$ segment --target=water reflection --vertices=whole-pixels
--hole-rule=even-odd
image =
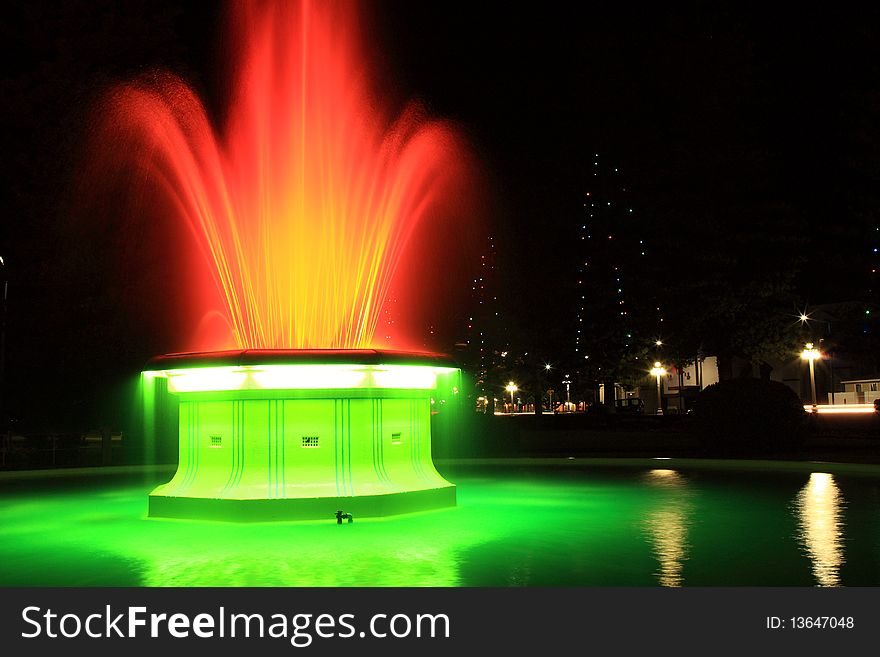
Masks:
[[[187,552],[179,554],[168,552],[141,556],[142,586],[232,586],[316,586],[320,587],[365,586],[403,587],[410,586],[451,587],[460,585],[457,548],[447,545],[433,546],[422,544],[393,552],[378,550],[376,544],[363,548],[349,548],[329,551],[325,546],[313,546],[321,549],[256,551],[235,553]]]
[[[416,586],[451,587],[460,585],[460,553],[482,540],[475,532],[431,532],[430,528],[454,523],[459,514],[453,511],[409,515],[396,521],[365,519],[339,529],[332,523],[259,523],[252,527],[212,523],[150,522],[153,533],[163,532],[166,540],[152,542],[149,550],[138,550],[143,586],[378,586],[395,587]]]
[[[687,480],[679,472],[668,469],[654,469],[644,475],[643,480],[646,484],[660,493],[657,504],[648,510],[643,521],[643,527],[647,534],[660,567],[656,574],[660,585],[668,587],[680,587],[684,584],[683,571],[684,563],[688,556],[689,546],[687,538],[692,509],[691,494]]]
[[[807,483],[798,493],[793,504],[795,514],[799,522],[798,538],[811,561],[813,574],[818,586],[839,586],[841,582],[840,570],[844,562],[844,521],[842,512],[845,502],[833,476],[828,473],[812,473]]]

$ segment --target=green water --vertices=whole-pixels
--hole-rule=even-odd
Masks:
[[[458,485],[458,508],[340,525],[330,518],[325,522],[244,524],[152,519],[146,518],[147,493],[169,474],[126,479],[94,475],[78,478],[0,478],[0,586],[703,586],[707,585],[806,586],[880,586],[880,468],[859,475],[831,465],[782,464],[720,469],[693,462],[678,461],[455,463],[440,467],[446,477]]]

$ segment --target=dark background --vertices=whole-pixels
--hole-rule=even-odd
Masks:
[[[561,327],[568,326],[575,256],[571,238],[580,222],[584,189],[596,154],[622,171],[638,216],[630,229],[650,243],[658,285],[710,275],[698,253],[712,252],[737,261],[738,271],[760,270],[765,279],[792,276],[791,298],[802,307],[841,301],[877,302],[871,267],[876,267],[880,200],[880,10],[804,2],[796,8],[741,7],[739,3],[666,3],[646,8],[635,3],[552,3],[517,11],[508,3],[372,1],[362,7],[385,78],[400,101],[417,95],[434,114],[457,121],[483,162],[489,194],[487,229],[498,241],[497,291],[504,316],[525,335],[524,344],[563,340]],[[127,249],[98,226],[87,230],[71,221],[71,178],[79,165],[92,102],[110,85],[157,68],[170,69],[192,83],[217,118],[223,109],[222,5],[216,3],[71,1],[20,3],[6,11],[0,35],[6,51],[2,83],[3,200],[0,245],[9,284],[6,342],[5,406],[14,426],[22,431],[64,426],[72,430],[117,421],[121,387],[151,355],[175,350],[173,336],[137,298],[139,287],[118,274],[118,253]],[[167,282],[158,273],[150,284],[160,297]]]

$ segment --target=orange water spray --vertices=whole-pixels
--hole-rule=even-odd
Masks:
[[[157,74],[114,88],[103,107],[99,141],[111,160],[138,171],[138,185],[156,196],[155,206],[186,224],[193,239],[177,255],[199,264],[189,278],[192,303],[200,307],[199,313],[223,317],[224,335],[204,338],[195,348],[364,348],[377,346],[377,326],[390,314],[386,304],[392,294],[413,300],[414,277],[400,265],[417,229],[460,216],[467,161],[456,132],[445,122],[429,119],[416,103],[393,116],[389,104],[377,96],[354,2],[303,2],[245,3],[234,5],[230,15],[233,72],[230,97],[222,128],[215,128],[202,102],[189,86],[173,74]],[[417,338],[401,334],[399,325],[397,346],[415,345]]]

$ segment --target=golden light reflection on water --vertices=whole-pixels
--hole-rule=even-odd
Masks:
[[[691,494],[687,480],[679,472],[669,469],[654,469],[645,474],[643,480],[647,485],[658,490],[657,504],[648,510],[643,521],[643,526],[659,564],[659,571],[655,573],[661,586],[672,587],[680,587],[684,584],[683,570],[689,549],[688,539],[689,519],[692,511]]]
[[[844,562],[844,521],[842,512],[845,502],[832,474],[827,473],[811,473],[808,482],[798,493],[794,501],[794,512],[799,522],[798,538],[811,561],[813,574],[818,586],[839,586],[841,582],[840,570]]]

